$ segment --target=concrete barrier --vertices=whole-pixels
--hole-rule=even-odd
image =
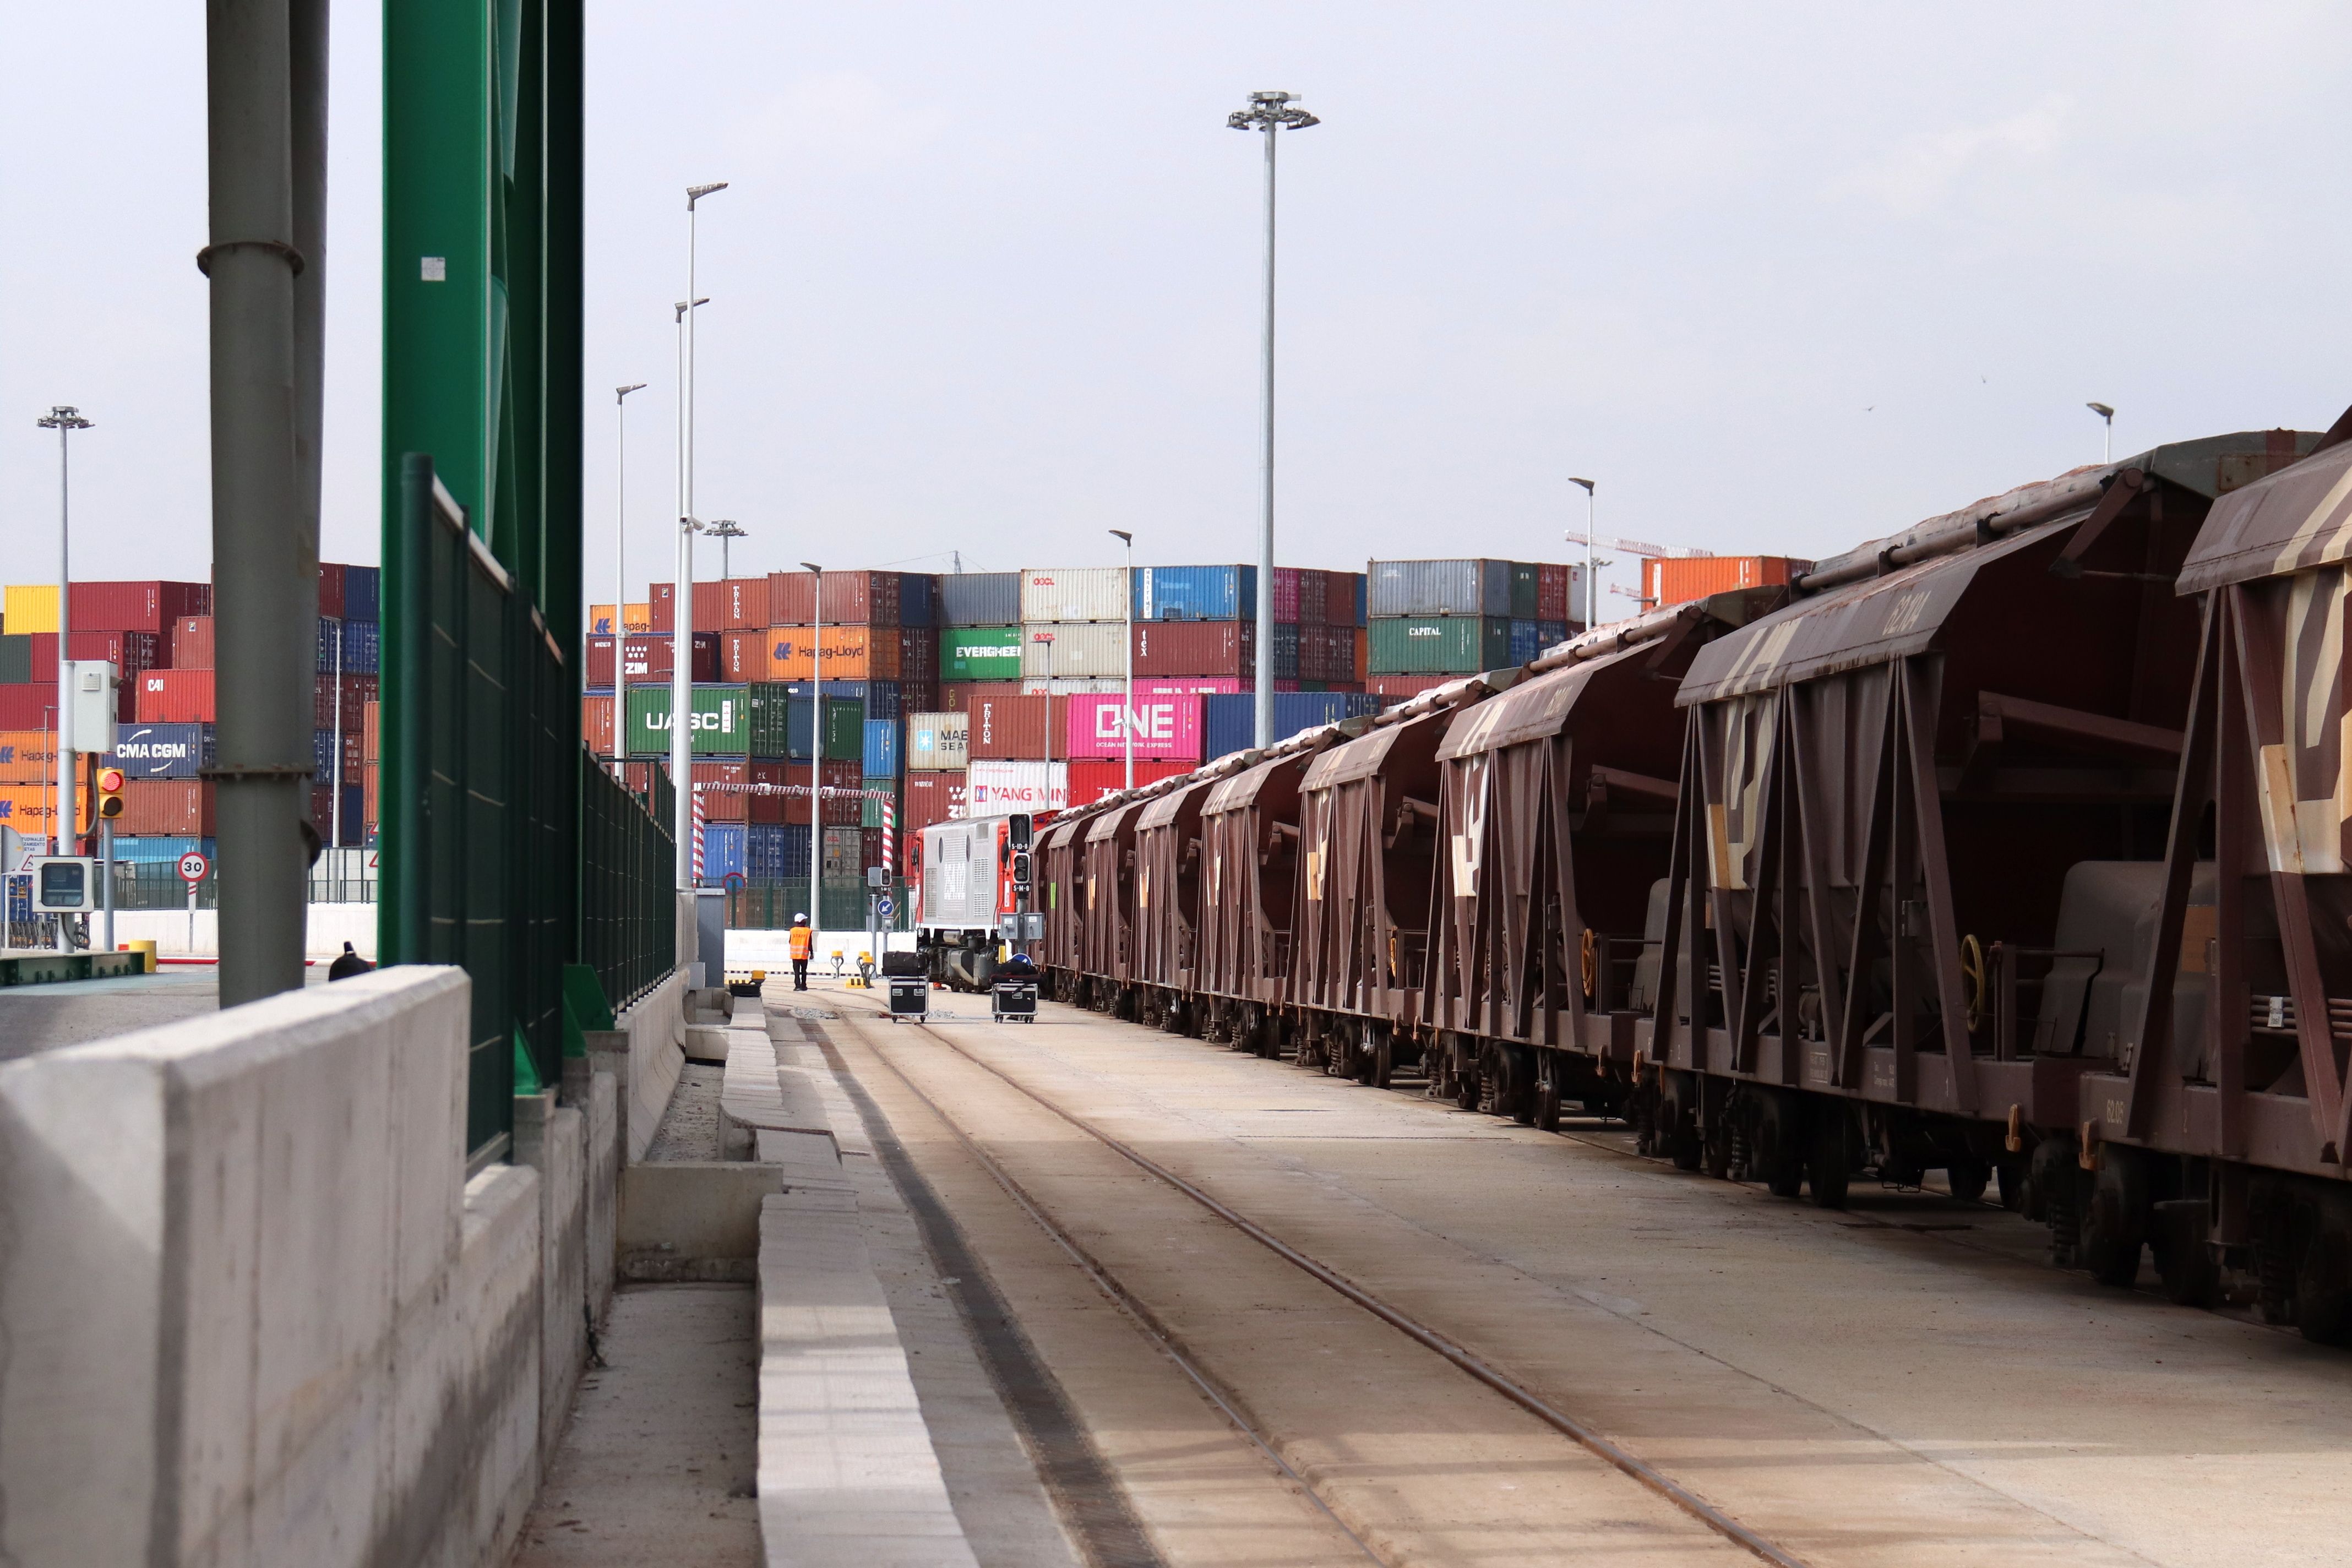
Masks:
[[[596,1071],[613,1073],[619,1089],[618,1116],[627,1162],[641,1161],[648,1150],[679,1079],[684,1065],[686,976],[675,972],[656,987],[615,1016],[615,1030],[584,1032],[587,1050]]]
[[[156,942],[159,955],[175,957],[215,957],[218,956],[216,910],[197,910],[193,926],[185,909],[118,910],[114,916],[117,942],[141,938]],[[372,902],[313,903],[307,906],[306,952],[316,959],[340,955],[344,941],[351,941],[360,956],[374,961],[379,905]]]

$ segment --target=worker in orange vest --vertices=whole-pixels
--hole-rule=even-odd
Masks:
[[[814,934],[805,913],[797,914],[789,933],[789,950],[793,971],[793,988],[797,991],[806,991],[808,967],[813,956]]]

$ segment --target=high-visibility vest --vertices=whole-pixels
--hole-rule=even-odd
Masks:
[[[803,963],[810,961],[813,952],[814,933],[810,926],[797,925],[790,929],[790,952],[793,962]]]

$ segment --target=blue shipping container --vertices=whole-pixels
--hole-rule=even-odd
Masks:
[[[365,841],[364,804],[364,789],[362,785],[350,784],[343,788],[338,845],[343,847],[360,847]],[[336,825],[318,824],[323,834]]]
[[[938,579],[930,574],[900,574],[899,609],[899,625],[903,627],[929,627],[938,625]]]
[[[1513,665],[1525,664],[1537,657],[1543,646],[1540,637],[1540,623],[1532,619],[1514,619],[1509,624],[1507,658]]]
[[[1352,624],[1361,627],[1369,624],[1367,611],[1367,576],[1362,574],[1353,574],[1354,615]]]
[[[343,672],[347,674],[373,674],[379,672],[381,625],[373,620],[361,621],[347,616],[341,623]]]
[[[1131,613],[1135,620],[1194,620],[1224,621],[1255,618],[1257,569],[1251,565],[1137,567],[1131,580]]]
[[[805,883],[810,872],[810,830],[806,825],[751,825],[747,828],[746,875],[752,882],[778,882],[798,879]]]
[[[1371,694],[1330,692],[1276,692],[1274,698],[1273,737],[1277,742],[1302,731],[1378,711],[1382,700]],[[1255,745],[1255,698],[1252,692],[1211,694],[1203,698],[1203,738],[1205,761],[1250,749]]]
[[[380,621],[381,570],[376,567],[347,565],[344,570],[344,620],[373,623]]]
[[[215,839],[174,836],[118,837],[113,843],[114,857],[119,861],[135,863],[173,863],[189,852],[200,853],[217,866],[216,843]]]
[[[321,616],[317,618],[315,635],[315,670],[321,674],[334,674],[341,640],[341,621],[334,617]]]
[[[142,725],[119,730],[116,747],[107,759],[109,765],[120,767],[131,778],[192,779],[215,761],[215,729],[211,724],[166,723]]]
[[[746,876],[747,825],[733,823],[706,823],[703,829],[701,885],[719,886],[728,875]]]
[[[868,718],[864,725],[864,773],[867,778],[896,778],[900,772],[900,722],[895,719],[879,720]]]

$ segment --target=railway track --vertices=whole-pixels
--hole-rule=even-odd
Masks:
[[[1033,1089],[928,1024],[917,1031],[1262,1248],[1296,1273],[1373,1318],[1416,1347],[1590,1453],[1623,1478],[1754,1559],[1783,1568],[1811,1568],[1804,1557],[1737,1519],[1507,1373],[1342,1272],[1294,1246],[1192,1181]],[[1277,1436],[1253,1421],[1244,1400],[1223,1384],[1182,1333],[1129,1287],[971,1133],[950,1110],[920,1086],[886,1052],[875,1054],[899,1083],[950,1130],[961,1146],[1102,1292],[1123,1310],[1213,1405],[1375,1563],[1387,1562],[1318,1484],[1284,1458]]]

